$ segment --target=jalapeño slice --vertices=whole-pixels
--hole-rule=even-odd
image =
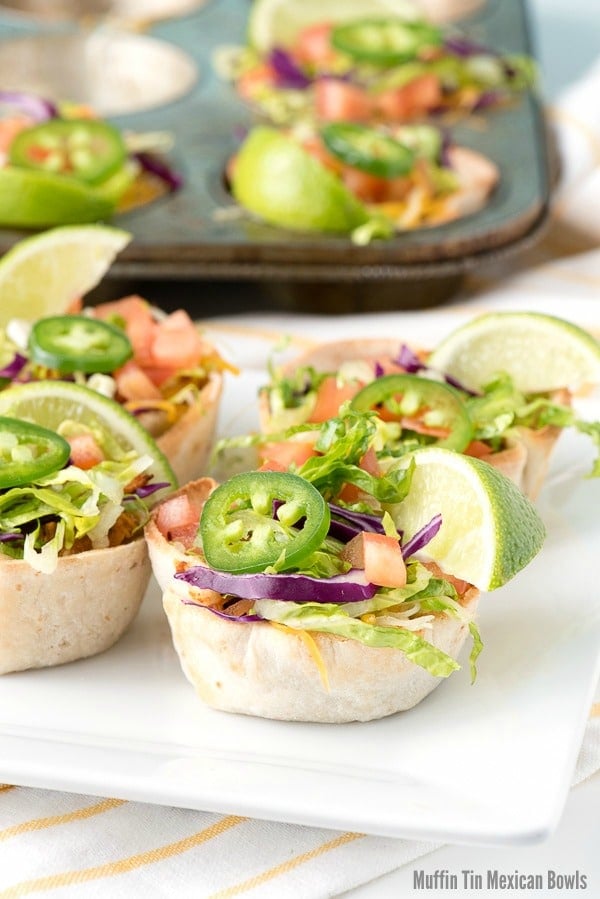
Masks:
[[[334,122],[323,127],[319,132],[327,149],[345,164],[382,178],[391,178],[406,174],[412,170],[415,159],[413,151],[401,142],[375,128],[352,123]]]
[[[127,361],[133,354],[132,345],[123,331],[107,322],[80,315],[60,315],[40,319],[32,327],[29,339],[29,352],[35,362],[63,373],[106,373],[113,372]]]
[[[205,557],[209,565],[218,570],[236,573],[257,573],[276,563],[278,571],[293,569],[321,545],[328,532],[330,521],[329,507],[316,488],[299,476],[288,473],[263,471],[238,474],[218,487],[209,497],[203,509],[200,522],[200,532]]]
[[[62,469],[68,461],[70,454],[70,447],[67,441],[54,432],[23,420],[0,416],[0,488],[11,488],[29,484],[33,481]]]
[[[9,151],[9,160],[14,165],[40,170],[50,173],[67,175],[90,184],[101,183],[117,171],[125,160],[127,152],[122,136],[117,129],[105,122],[92,119],[54,119],[23,130],[13,139]]]
[[[384,66],[399,64],[415,58],[424,47],[438,46],[443,42],[440,29],[422,20],[409,21],[391,18],[367,18],[354,21],[334,27],[331,34],[331,43],[336,49],[345,53],[358,61]]]
[[[409,374],[390,374],[374,380],[357,393],[351,403],[351,407],[359,411],[375,410],[385,421],[399,421],[403,429],[433,440],[437,445],[462,452],[471,441],[473,429],[471,420],[460,396],[454,389],[446,384]]]

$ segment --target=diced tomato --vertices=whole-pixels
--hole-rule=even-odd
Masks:
[[[242,74],[237,80],[236,87],[239,94],[243,99],[252,100],[258,93],[261,89],[275,85],[276,81],[275,72],[269,64],[265,63],[256,66]]]
[[[363,456],[358,464],[360,468],[376,477],[381,476],[381,471],[375,451],[371,446]],[[344,502],[351,503],[358,502],[361,497],[361,490],[355,485],[351,483],[345,483],[342,488],[339,495]]]
[[[327,151],[323,143],[318,137],[314,136],[307,139],[302,142],[304,149],[317,159],[323,166],[338,174],[342,173],[346,167],[343,163]]]
[[[299,468],[310,458],[317,455],[313,444],[305,441],[298,441],[289,440],[285,441],[275,441],[263,444],[259,451],[259,457],[263,465],[275,463],[283,470],[288,470],[292,464]]]
[[[200,513],[190,502],[187,496],[182,494],[174,497],[161,504],[158,508],[156,519],[156,525],[163,536],[168,540],[176,540],[188,547],[192,545],[197,533],[200,517]]]
[[[23,130],[31,126],[33,122],[25,116],[20,115],[16,115],[0,119],[0,153],[4,154],[8,153],[10,147],[15,137]]]
[[[124,366],[115,373],[115,379],[119,395],[126,400],[140,400],[161,399],[162,395],[158,389],[142,368],[133,360],[129,360]]]
[[[434,74],[430,73],[419,76],[401,87],[389,89],[381,92],[375,96],[373,102],[375,115],[386,121],[402,121],[419,116],[439,106],[442,100],[442,90],[439,78]]]
[[[364,122],[370,120],[372,113],[372,101],[366,91],[361,88],[339,79],[331,78],[323,78],[316,81],[314,88],[315,109],[317,118],[323,122],[338,121],[345,121]]]
[[[179,369],[193,366],[197,364],[203,349],[203,341],[197,329],[188,314],[183,310],[178,310],[159,323],[154,335],[150,350],[152,365],[158,368],[166,368]]]
[[[278,461],[272,459],[268,459],[261,464],[257,470],[262,471],[268,471],[285,472],[289,469]]]
[[[369,448],[362,457],[359,463],[360,468],[375,477],[381,476],[381,470],[374,447],[369,447]]]
[[[377,533],[361,532],[346,545],[340,555],[354,567],[364,569],[366,578],[370,583],[386,587],[402,587],[406,585],[406,568],[398,540],[393,537]]]
[[[350,166],[346,166],[342,174],[342,179],[347,188],[360,200],[364,202],[371,203],[383,202],[387,197],[390,181],[386,179],[373,175]]]
[[[434,577],[443,578],[453,585],[460,597],[465,593],[469,586],[469,582],[455,577],[444,572],[436,562],[432,561],[424,561],[422,564],[436,576]]]
[[[79,314],[83,307],[83,298],[80,296],[72,299],[65,310],[66,314]]]
[[[95,312],[96,316],[103,319],[118,317],[125,321],[126,331],[133,348],[135,360],[141,365],[152,364],[152,357],[151,348],[158,326],[152,315],[149,304],[142,298],[136,295],[132,295],[113,302],[107,302],[96,307]]]
[[[339,385],[335,376],[328,376],[323,379],[317,390],[316,402],[308,421],[317,423],[321,423],[330,419],[337,415],[341,405],[346,401],[352,399],[362,386],[359,382],[346,382]]]
[[[479,440],[472,440],[464,450],[463,454],[479,458],[484,458],[493,452],[492,448],[484,442]]]
[[[70,458],[73,465],[84,470],[91,469],[105,459],[104,453],[96,441],[92,434],[84,433],[67,438],[69,444],[71,449]]]
[[[327,67],[335,60],[336,52],[331,43],[331,34],[333,26],[331,23],[319,23],[307,27],[300,32],[291,50],[292,55],[301,63]]]
[[[425,422],[418,418],[408,417],[401,417],[401,423],[402,427],[423,435],[442,439],[448,437],[450,432],[450,429],[446,427],[427,425]]]

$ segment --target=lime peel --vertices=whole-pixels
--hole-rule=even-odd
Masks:
[[[487,463],[446,449],[432,447],[421,449],[408,456],[415,461],[415,467],[409,495],[393,510],[396,527],[404,532],[404,539],[408,540],[435,515],[441,513],[443,526],[427,546],[426,553],[447,572],[470,583],[483,590],[493,590],[503,585],[528,564],[541,548],[545,535],[544,525],[532,504],[509,479]]]

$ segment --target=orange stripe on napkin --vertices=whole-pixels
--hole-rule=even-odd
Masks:
[[[78,809],[71,812],[58,815],[34,819],[17,824],[0,831],[0,842],[26,832],[30,832],[68,823],[72,821],[90,818],[124,804],[125,800],[111,799],[106,799],[94,805]]]
[[[89,868],[65,872],[21,882],[0,892],[0,899],[16,899],[34,893],[82,883],[126,873],[149,864],[153,864],[186,851],[215,837],[246,820],[236,815],[222,818],[209,827],[178,841],[112,862]]]
[[[228,899],[250,890],[294,869],[307,862],[341,846],[359,839],[364,838],[364,834],[347,832],[338,837],[267,870],[255,876],[230,887],[212,894],[206,899]]]
[[[0,784],[0,792],[8,791],[16,788],[14,785],[4,784]]]
[[[600,702],[592,705],[589,715],[589,717],[600,717]]]

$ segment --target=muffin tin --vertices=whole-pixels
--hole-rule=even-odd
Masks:
[[[227,160],[254,119],[252,111],[237,97],[231,85],[219,79],[211,63],[216,47],[244,42],[249,0],[213,0],[186,16],[157,21],[142,35],[102,20],[88,27],[61,22],[49,24],[30,16],[20,16],[0,5],[0,82],[5,87],[37,90],[50,95],[90,101],[120,127],[137,131],[169,130],[176,139],[171,161],[185,176],[185,188],[149,205],[114,218],[114,223],[132,231],[135,238],[115,263],[111,274],[125,278],[230,278],[269,279],[287,284],[336,285],[343,284],[392,286],[393,306],[425,304],[429,286],[443,296],[443,283],[452,291],[463,273],[485,262],[513,254],[537,239],[547,219],[552,177],[542,103],[536,94],[525,94],[510,105],[457,123],[453,129],[454,140],[484,153],[500,166],[502,180],[486,207],[478,213],[443,226],[408,232],[358,248],[347,237],[291,233],[237,215],[237,207],[226,189],[223,174]],[[460,23],[461,30],[474,40],[510,53],[533,53],[524,0],[507,3],[488,0]],[[16,74],[4,71],[1,63],[25,43],[33,48]],[[105,61],[88,68],[93,46],[102,43]],[[15,231],[1,231],[0,251],[22,236]]]

